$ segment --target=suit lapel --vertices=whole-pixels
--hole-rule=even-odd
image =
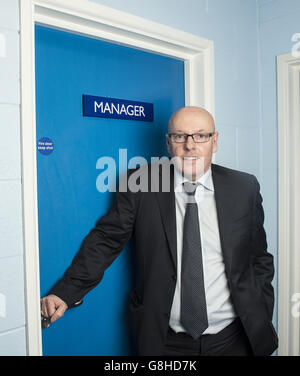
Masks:
[[[232,236],[232,222],[234,214],[233,208],[236,207],[236,197],[234,187],[230,184],[230,180],[227,178],[226,171],[219,169],[217,165],[212,165],[212,177],[214,185],[216,205],[219,229],[221,245],[226,269],[226,272],[229,274],[231,270],[232,254],[231,240]],[[170,254],[174,264],[175,269],[177,269],[177,246],[176,223],[176,212],[174,186],[174,173],[173,168],[171,168],[170,181],[170,192],[162,192],[161,189],[156,194],[160,210],[162,221],[169,245]]]
[[[176,271],[177,267],[177,247],[176,224],[176,209],[175,204],[174,181],[174,174],[173,167],[171,164],[170,175],[170,192],[163,192],[161,188],[156,194],[160,210],[162,221],[169,245],[169,248],[174,265]],[[161,169],[160,171],[160,178],[161,176]]]
[[[212,165],[212,177],[214,185],[218,221],[221,246],[225,263],[226,271],[229,274],[231,270],[232,256],[232,248],[231,244],[232,234],[232,222],[237,198],[235,194],[234,187],[230,184],[230,180],[228,179],[224,170],[219,170],[217,165]]]

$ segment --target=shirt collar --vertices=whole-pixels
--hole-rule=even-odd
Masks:
[[[209,167],[205,174],[204,174],[198,179],[195,181],[205,187],[207,189],[214,192],[214,187],[212,178],[212,174],[211,167]],[[182,175],[175,167],[174,170],[174,183],[175,191],[182,191],[182,184],[187,181],[189,181],[186,177],[182,176]]]

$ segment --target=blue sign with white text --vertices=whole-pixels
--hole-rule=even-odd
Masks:
[[[39,139],[37,144],[37,148],[40,153],[44,155],[48,155],[52,153],[54,149],[54,145],[52,140],[50,138],[44,137],[40,139]]]
[[[153,122],[153,104],[151,103],[133,101],[120,99],[103,97],[87,95],[83,95],[83,116],[93,117],[108,118],[130,120],[134,120],[148,122]]]

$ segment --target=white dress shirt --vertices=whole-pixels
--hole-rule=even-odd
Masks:
[[[200,227],[204,276],[204,280],[208,319],[208,327],[203,334],[215,334],[224,328],[232,322],[236,316],[231,300],[225,270],[220,241],[214,190],[211,168],[196,181],[201,184],[198,186],[195,195],[195,199],[198,205],[198,211]],[[174,180],[176,211],[177,243],[177,281],[174,295],[169,324],[172,329],[176,332],[185,332],[185,328],[180,324],[181,288],[181,267],[183,236],[183,228],[186,204],[188,196],[183,189],[182,183],[188,180],[174,168],[175,173]]]

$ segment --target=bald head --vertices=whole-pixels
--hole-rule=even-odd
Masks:
[[[214,120],[211,114],[206,110],[202,108],[193,106],[187,106],[180,109],[173,114],[169,121],[168,126],[168,133],[172,133],[178,129],[182,125],[184,125],[186,129],[190,123],[190,126],[194,128],[196,124],[197,129],[198,127],[197,131],[204,131],[215,132],[215,125]]]
[[[217,151],[218,145],[217,147],[218,132],[215,132],[215,126],[213,116],[206,110],[199,107],[190,106],[182,108],[174,113],[172,117],[170,118],[168,126],[169,132],[166,136],[166,141],[169,153],[175,160],[175,165],[178,170],[191,180],[194,180],[200,176],[208,170],[212,162],[212,155]],[[199,134],[207,137],[205,142],[195,142],[194,137],[186,137],[184,142],[176,142],[173,136],[182,134],[189,136]]]

